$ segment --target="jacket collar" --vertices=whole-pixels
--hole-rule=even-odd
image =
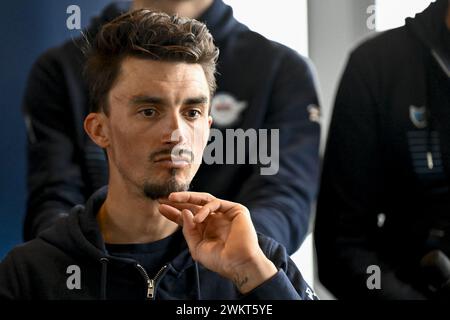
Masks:
[[[406,18],[406,25],[410,32],[416,36],[422,44],[430,50],[432,55],[446,75],[450,78],[450,54],[442,42],[443,31],[447,31],[445,24],[447,9],[449,4],[448,0],[438,0],[432,3],[422,12],[418,14],[413,18]]]
[[[79,228],[84,238],[95,247],[98,251],[97,253],[99,258],[104,257],[111,259],[124,261],[129,259],[118,258],[109,256],[106,251],[104,241],[97,221],[96,216],[101,206],[104,202],[106,198],[108,190],[107,186],[104,186],[93,194],[86,203],[84,209],[78,212],[79,220]],[[186,242],[183,237],[182,243],[180,245],[180,252],[171,263],[176,272],[182,272],[194,264],[194,262],[191,256]]]

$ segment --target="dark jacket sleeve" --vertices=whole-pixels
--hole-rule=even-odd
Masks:
[[[398,279],[392,266],[382,258],[376,248],[377,222],[378,214],[383,212],[383,203],[386,180],[384,176],[382,157],[383,150],[380,140],[380,121],[377,109],[377,95],[373,89],[376,85],[376,73],[373,69],[373,63],[369,63],[370,59],[357,51],[351,55],[341,81],[336,98],[325,154],[315,225],[315,237],[320,281],[338,298],[372,298],[393,299],[420,299],[424,297],[412,287]],[[379,266],[381,273],[381,290],[367,288],[367,281],[370,275],[366,269],[372,265]]]
[[[271,175],[261,175],[260,166],[256,166],[252,175],[241,188],[240,196],[237,202],[245,204],[250,210],[255,227],[258,231],[275,239],[286,247],[289,253],[294,253],[299,247],[307,234],[310,218],[311,204],[315,199],[318,185],[320,126],[317,122],[311,121],[308,109],[313,106],[318,107],[317,93],[311,66],[295,52],[289,50],[283,57],[275,78],[272,88],[269,112],[263,126],[268,129],[279,129],[278,173]]]
[[[271,278],[247,294],[244,298],[254,300],[317,300],[319,299],[303,278],[295,263],[291,260],[284,247],[275,241],[264,237],[260,238],[260,244],[263,251],[266,255],[275,265],[278,268],[278,272]]]
[[[0,264],[0,300],[15,300],[21,298],[21,287],[15,262],[14,261],[13,256],[10,252]]]
[[[27,209],[24,230],[25,241],[33,238],[41,231],[52,224],[60,215],[69,211],[74,205],[85,201],[82,191],[83,185],[81,174],[79,154],[75,151],[75,130],[70,100],[63,68],[56,57],[57,51],[49,51],[37,60],[32,69],[29,77],[23,103],[25,120],[28,132],[27,151],[27,161],[28,165],[27,180],[28,193],[27,198]]]

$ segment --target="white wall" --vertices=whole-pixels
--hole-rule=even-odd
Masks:
[[[235,17],[241,22],[245,24],[251,29],[261,34],[267,38],[289,46],[304,56],[308,56],[308,49],[307,28],[308,24],[307,17],[307,0],[224,0],[224,2],[230,5],[233,9]]]
[[[295,263],[301,272],[306,282],[313,288],[315,285],[315,268],[313,246],[313,237],[311,232],[306,238],[301,247],[296,253],[291,256],[291,258]]]
[[[376,31],[382,31],[402,26],[404,25],[406,17],[414,17],[416,13],[423,11],[433,1],[429,0],[376,0]]]
[[[362,39],[372,32],[368,27],[368,23],[370,24],[371,13],[368,13],[370,6],[374,4],[374,0],[310,0],[308,3],[309,37],[309,49],[310,57],[315,65],[318,73],[321,91],[322,123],[322,152],[328,130],[328,126],[335,94],[340,78],[350,50]]]
[[[356,45],[360,41],[373,31],[369,27],[375,27],[372,23],[374,12],[369,9],[373,9],[374,0],[308,0],[308,22],[309,56],[316,67],[319,80],[322,118],[322,132],[321,151],[324,151],[329,122],[332,111],[332,107],[336,90],[349,53]],[[329,299],[333,298],[326,289],[322,287],[317,278],[315,264],[314,262],[313,270],[314,288],[321,299]],[[314,248],[312,238],[301,249],[306,254],[314,257]],[[306,267],[307,272],[311,271]]]

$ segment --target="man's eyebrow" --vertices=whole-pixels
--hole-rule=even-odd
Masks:
[[[185,105],[194,105],[207,104],[208,102],[208,97],[206,96],[201,95],[201,96],[189,98],[185,99],[183,103]]]
[[[131,98],[130,103],[131,105],[150,104],[161,105],[163,106],[167,104],[166,100],[160,97],[154,96],[140,95],[136,95]],[[183,105],[196,105],[207,104],[209,100],[207,96],[201,95],[200,96],[188,98],[183,101]]]
[[[130,101],[130,104],[134,105],[145,104],[156,104],[161,105],[165,103],[164,99],[159,97],[153,96],[142,95],[138,95],[133,97],[132,97]]]

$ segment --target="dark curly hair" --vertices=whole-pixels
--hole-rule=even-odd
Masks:
[[[201,65],[205,73],[212,96],[216,88],[215,74],[217,58],[219,53],[218,48],[214,45],[212,36],[204,24],[196,20],[143,9],[123,14],[105,25],[101,28],[92,44],[87,47],[87,59],[85,67],[85,75],[89,86],[91,112],[103,112],[108,115],[108,94],[118,76],[120,65],[124,58],[129,56],[154,60],[193,63],[197,63]]]

